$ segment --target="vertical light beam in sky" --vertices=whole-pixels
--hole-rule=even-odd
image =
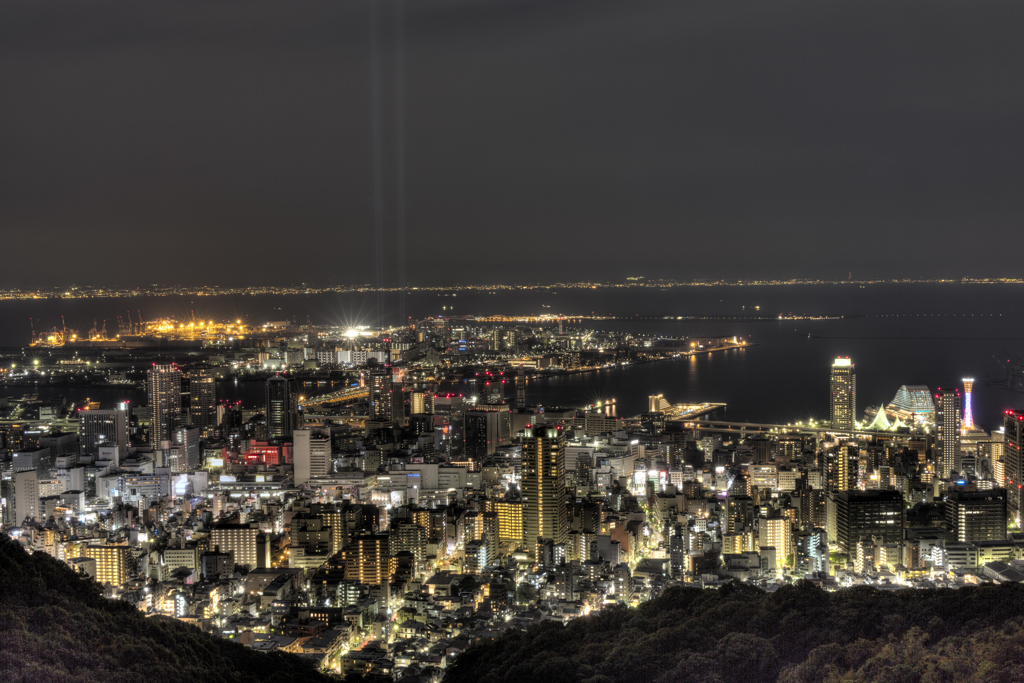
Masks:
[[[370,0],[371,10],[370,14],[371,46],[371,98],[373,165],[375,247],[376,255],[377,319],[377,325],[385,326],[383,305],[384,271],[383,251],[384,247],[383,224],[384,201],[383,174],[383,139],[381,69],[379,49],[379,0]]]
[[[404,104],[405,100],[404,45],[404,0],[396,0],[395,17],[396,43],[395,66],[395,89],[396,129],[395,134],[396,156],[396,229],[398,258],[399,325],[406,325],[405,292],[406,283],[405,262],[405,120]]]

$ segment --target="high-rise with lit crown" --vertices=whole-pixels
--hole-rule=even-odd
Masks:
[[[833,364],[831,374],[831,426],[836,429],[853,429],[856,412],[856,382],[855,367],[851,360],[847,358],[836,358]]]
[[[162,442],[171,440],[172,431],[181,415],[181,396],[182,374],[175,365],[154,365],[147,375],[147,383],[150,417],[150,443],[156,448],[160,448]]]
[[[568,518],[566,506],[565,473],[565,439],[561,427],[535,426],[525,429],[522,460],[522,489],[524,540],[527,552],[538,558],[537,546],[543,541],[551,541],[556,544],[566,543],[568,536]]]
[[[936,404],[936,459],[940,476],[944,479],[948,479],[955,470],[961,443],[961,398],[959,390],[944,390],[940,388],[935,396]]]

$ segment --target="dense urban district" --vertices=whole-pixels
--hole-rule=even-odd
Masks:
[[[686,647],[717,658],[711,665],[686,654],[667,680],[732,680],[730,657],[761,663],[765,681],[827,641],[820,638],[781,648],[768,627],[798,596],[850,622],[854,603],[904,650],[923,644],[918,625],[939,637],[956,635],[929,616],[950,610],[914,588],[958,588],[1024,582],[1024,534],[1020,534],[1023,411],[1006,411],[1000,431],[987,433],[973,423],[970,378],[957,387],[898,386],[888,405],[858,407],[854,359],[835,358],[821,385],[820,420],[785,425],[720,421],[721,403],[677,403],[655,394],[640,415],[619,415],[616,401],[572,406],[537,405],[529,399],[534,377],[738,349],[759,352],[744,339],[664,337],[583,329],[580,320],[495,318],[431,318],[397,329],[338,329],[286,321],[124,321],[118,333],[56,331],[0,358],[2,463],[3,570],[21,582],[118,615],[146,638],[197,629],[230,642],[215,657],[238,658],[241,646],[294,673],[279,653],[292,653],[324,672],[407,681],[438,681],[448,669],[457,680],[526,680],[535,675],[615,681],[646,646],[654,654],[684,647],[679,638],[659,642],[642,635],[702,607],[716,614],[702,629],[733,628],[734,636],[689,629]],[[144,387],[147,405],[39,398],[39,386]],[[218,382],[240,378],[263,383],[260,406],[218,398]],[[1014,586],[989,586],[991,620],[1022,599]],[[586,647],[509,672],[533,653],[559,647],[552,638]],[[639,644],[628,660],[610,658],[613,634]],[[825,680],[814,662],[788,672],[791,680]],[[852,644],[835,644],[833,663],[859,661]],[[505,673],[479,669],[489,661]]]

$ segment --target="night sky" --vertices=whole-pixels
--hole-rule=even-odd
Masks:
[[[521,282],[630,276],[705,277],[1024,276],[1019,249],[1024,200],[1024,3],[979,1],[583,0],[407,0],[405,11],[405,160],[408,281],[419,283]],[[74,2],[0,4],[0,218],[5,244],[0,286],[169,283],[284,284],[303,281],[344,284],[374,282],[374,208],[369,1],[361,0],[279,2]],[[396,197],[394,0],[380,1],[383,168],[387,255],[393,259]]]

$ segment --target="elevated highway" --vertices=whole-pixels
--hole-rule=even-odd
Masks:
[[[299,401],[300,405],[305,409],[315,406],[320,406],[333,403],[353,402],[369,398],[369,389],[366,387],[348,387],[348,388],[317,396],[307,397]]]
[[[897,436],[909,436],[908,432],[881,431],[862,429],[839,429],[826,425],[786,424],[756,423],[715,420],[686,421],[687,427],[700,431],[735,433],[767,433],[771,432],[782,433],[796,433],[820,435],[829,434],[852,437],[859,436],[880,437],[891,438]]]

